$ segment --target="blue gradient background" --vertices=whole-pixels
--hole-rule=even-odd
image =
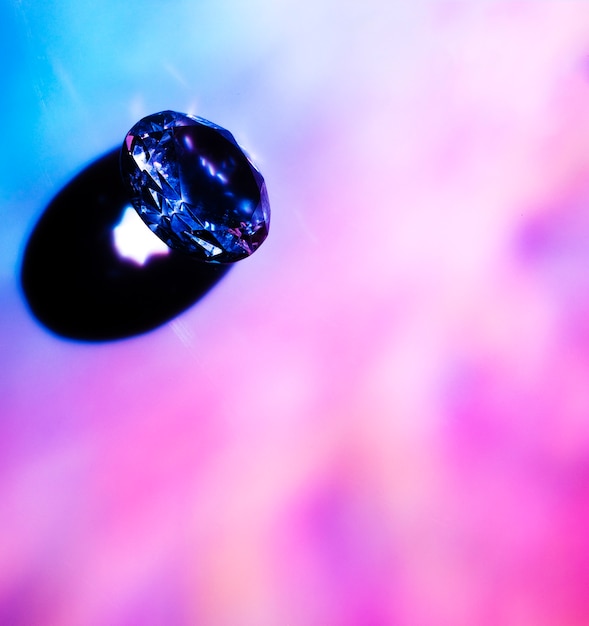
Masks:
[[[263,0],[202,2],[41,2],[9,0],[0,5],[1,95],[0,228],[0,624],[20,625],[398,626],[578,626],[589,623],[589,470],[589,283],[587,276],[589,181],[589,6],[584,2],[304,2]],[[196,113],[229,129],[254,157],[266,179],[274,215],[269,239],[254,256],[239,264],[203,301],[168,324],[139,338],[103,344],[78,343],[55,337],[31,318],[19,287],[20,261],[28,236],[51,198],[85,166],[115,146],[140,116],[164,109]]]

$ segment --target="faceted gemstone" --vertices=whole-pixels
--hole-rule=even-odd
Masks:
[[[230,132],[202,118],[165,110],[144,118],[134,125],[125,138],[121,152],[121,169],[123,178],[129,186],[131,202],[143,221],[170,247],[187,253],[201,260],[216,263],[226,263],[238,261],[252,254],[267,237],[270,219],[270,207],[263,177],[238,145]]]

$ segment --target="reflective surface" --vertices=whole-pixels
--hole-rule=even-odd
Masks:
[[[539,2],[270,0],[45,2],[0,2],[0,48],[5,59],[0,113],[4,121],[0,168],[0,624],[43,626],[582,626],[589,624],[589,273],[589,5],[585,2]],[[130,127],[148,113],[170,109],[194,113],[230,129],[240,145],[247,146],[268,183],[274,212],[271,234],[257,253],[237,264],[195,305],[150,332],[120,341],[92,343],[62,339],[31,316],[19,282],[26,243],[51,201],[79,174],[120,142]]]

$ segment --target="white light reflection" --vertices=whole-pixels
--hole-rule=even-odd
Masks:
[[[129,206],[125,210],[122,218],[118,225],[113,229],[113,235],[115,248],[120,257],[131,260],[139,265],[144,265],[151,256],[169,254],[169,247],[155,235],[143,222],[133,207]]]

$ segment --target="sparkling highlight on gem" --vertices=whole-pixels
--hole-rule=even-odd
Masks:
[[[231,263],[249,256],[261,245],[268,235],[270,216],[269,202],[263,177],[237,143],[230,132],[202,118],[172,111],[165,111],[145,117],[133,126],[125,138],[121,152],[121,172],[130,192],[130,199],[137,213],[155,234],[170,247],[189,254],[199,260],[216,263]]]

